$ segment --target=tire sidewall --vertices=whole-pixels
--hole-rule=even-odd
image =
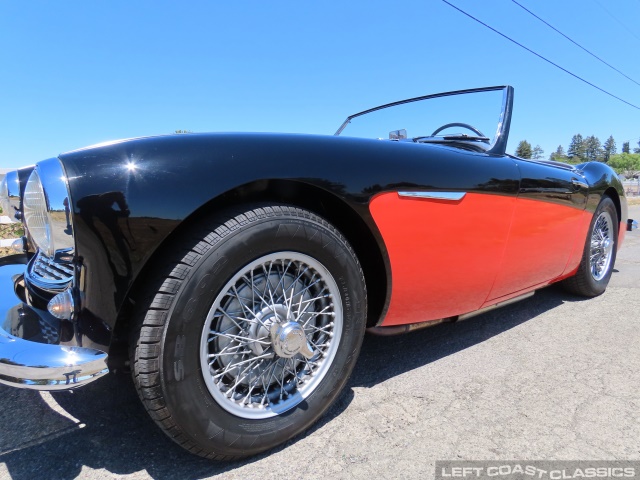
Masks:
[[[333,402],[346,382],[358,355],[364,330],[365,294],[361,271],[348,245],[331,229],[314,220],[300,217],[281,216],[262,219],[243,226],[228,234],[198,260],[177,295],[169,314],[161,345],[161,380],[166,404],[175,422],[201,446],[223,454],[250,454],[273,447],[302,431],[317,419]],[[264,419],[247,419],[236,416],[223,409],[211,395],[204,380],[200,362],[200,342],[205,320],[214,300],[222,288],[237,272],[255,259],[278,251],[296,251],[313,257],[325,266],[333,276],[340,291],[343,310],[343,332],[335,357],[323,380],[310,395],[294,408],[282,414]]]

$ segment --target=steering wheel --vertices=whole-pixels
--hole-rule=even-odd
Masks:
[[[440,132],[450,127],[462,127],[472,131],[477,135],[481,137],[486,137],[483,133],[474,127],[468,124],[464,123],[455,122],[453,123],[445,124],[434,131],[431,135],[431,136],[435,136]]]

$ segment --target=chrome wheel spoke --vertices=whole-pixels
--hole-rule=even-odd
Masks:
[[[595,222],[591,236],[589,256],[589,264],[592,277],[597,281],[601,280],[606,276],[609,271],[615,245],[612,234],[613,230],[613,221],[611,216],[608,211],[602,211],[599,215]]]
[[[244,418],[267,418],[292,408],[309,395],[319,384],[331,365],[340,341],[343,323],[339,288],[328,270],[315,259],[296,252],[280,252],[265,256],[245,266],[226,284],[213,302],[202,332],[200,357],[205,381],[214,399],[226,410]]]

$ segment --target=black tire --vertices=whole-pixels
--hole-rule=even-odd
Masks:
[[[563,287],[571,293],[587,297],[596,297],[605,291],[610,280],[615,262],[618,244],[618,234],[619,222],[615,205],[609,196],[604,196],[600,202],[593,216],[587,236],[581,261],[576,274],[562,282]],[[602,228],[602,223],[607,224],[607,218],[609,223],[605,227],[609,241],[609,256],[606,261],[606,265],[600,265],[596,263],[602,260],[606,248],[592,247],[592,238],[597,241],[598,233]]]
[[[363,272],[353,250],[343,236],[329,223],[308,211],[284,205],[260,206],[253,205],[217,218],[206,228],[188,232],[183,238],[179,258],[157,271],[145,299],[139,301],[138,324],[134,331],[132,359],[134,381],[140,397],[151,416],[169,437],[191,452],[210,459],[232,460],[256,454],[281,444],[309,427],[330,407],[348,380],[359,353],[366,323],[366,290]],[[305,362],[302,354],[315,355]],[[276,346],[273,336],[281,340]]]

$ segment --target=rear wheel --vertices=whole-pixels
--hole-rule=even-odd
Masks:
[[[251,455],[278,445],[304,430],[328,409],[345,384],[354,366],[363,338],[366,313],[366,293],[363,274],[354,252],[341,234],[324,220],[307,211],[287,206],[254,207],[219,220],[204,231],[190,233],[183,256],[163,269],[142,307],[133,356],[134,378],[140,396],[151,415],[169,436],[194,453],[211,458],[230,459]]]
[[[576,294],[589,297],[593,297],[601,294],[605,291],[610,279],[615,262],[618,240],[618,224],[617,213],[614,203],[608,196],[603,197],[594,214],[586,240],[582,258],[577,273],[563,282],[566,289]]]

